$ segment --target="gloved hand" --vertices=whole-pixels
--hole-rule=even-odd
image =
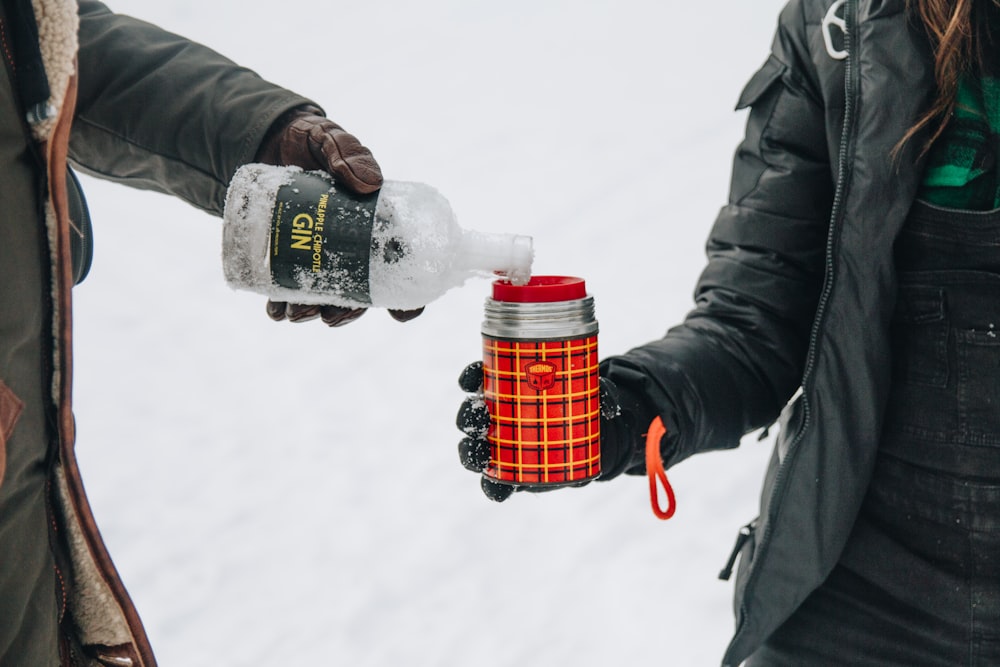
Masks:
[[[322,170],[331,174],[336,182],[354,192],[362,194],[372,193],[381,187],[383,180],[380,168],[371,153],[358,139],[324,116],[320,109],[307,105],[290,110],[276,120],[266,135],[255,157],[257,162],[279,166],[298,166],[308,170]],[[268,317],[276,321],[287,319],[292,322],[301,322],[320,318],[329,326],[341,326],[357,319],[366,312],[364,308],[356,309],[332,306],[293,304],[269,300],[266,307]],[[423,308],[412,310],[389,310],[390,315],[399,322],[406,322],[423,313]]]
[[[601,430],[601,474],[599,480],[611,479],[632,466],[637,461],[643,461],[643,442],[636,427],[636,415],[629,408],[630,401],[624,400],[623,394],[611,380],[600,377]],[[487,438],[490,416],[483,395],[483,362],[474,362],[464,369],[459,378],[459,387],[469,394],[462,402],[456,420],[456,425],[465,435],[458,445],[459,457],[463,466],[470,471],[482,473],[489,462],[489,445]],[[482,474],[481,479],[482,492],[491,500],[502,502],[515,492],[524,490],[534,492],[552,490],[553,487],[524,485],[520,486],[497,482]],[[582,482],[569,486],[583,486],[588,482]]]

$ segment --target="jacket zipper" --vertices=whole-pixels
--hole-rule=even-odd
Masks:
[[[740,528],[735,544],[725,565],[718,575],[718,579],[726,581],[729,580],[732,574],[738,555],[755,531],[757,523],[757,519],[754,520]]]
[[[854,128],[855,102],[854,93],[856,76],[852,40],[856,26],[857,0],[847,0],[845,7],[844,49],[848,54],[845,60],[845,103],[844,123],[839,144],[837,184],[831,210],[830,229],[827,238],[825,265],[826,279],[818,302],[816,315],[813,322],[801,386],[797,394],[801,395],[803,414],[802,422],[789,446],[784,462],[778,467],[770,496],[768,519],[760,538],[758,550],[767,551],[774,523],[775,513],[780,504],[774,501],[783,496],[789,468],[799,445],[810,425],[811,419],[808,387],[811,383],[815,362],[818,335],[835,278],[833,252],[837,242],[844,215],[844,193],[848,186],[851,174],[847,159]],[[744,630],[748,611],[747,601],[759,575],[759,568],[751,564],[740,606],[741,624],[730,643],[730,650]],[[729,650],[727,650],[725,664],[729,665]],[[754,559],[755,563],[760,563],[758,554]],[[749,539],[749,533],[743,540]]]

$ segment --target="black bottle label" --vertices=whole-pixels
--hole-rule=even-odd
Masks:
[[[316,172],[296,172],[290,183],[279,186],[272,214],[270,248],[270,266],[272,278],[276,284],[291,289],[334,294],[357,303],[370,304],[369,269],[377,194],[357,195],[338,188],[326,176]]]

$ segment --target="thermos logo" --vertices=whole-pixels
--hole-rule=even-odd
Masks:
[[[555,384],[557,367],[553,363],[543,360],[537,360],[528,363],[524,367],[524,372],[529,386],[536,391],[545,391],[552,388]]]

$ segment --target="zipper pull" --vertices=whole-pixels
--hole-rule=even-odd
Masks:
[[[836,27],[840,32],[846,36],[847,30],[846,22],[845,18],[837,16],[837,11],[846,4],[846,0],[836,0],[829,8],[821,23],[821,30],[826,50],[829,56],[835,60],[843,60],[848,57],[848,53],[846,49],[837,49],[833,41],[832,27]]]
[[[734,547],[724,567],[720,572],[718,576],[720,580],[729,581],[737,558],[741,550],[756,529],[757,519],[754,520],[740,528]]]

